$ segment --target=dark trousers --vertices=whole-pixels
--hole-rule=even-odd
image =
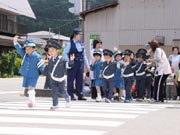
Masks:
[[[103,86],[104,96],[109,99],[111,100],[113,96],[114,80],[115,79],[103,79]]]
[[[69,95],[68,94],[65,90],[65,82],[64,81],[62,82],[57,82],[52,80],[51,87],[52,85],[52,92],[51,90],[52,95],[53,105],[54,106],[58,105],[58,100],[59,94],[63,95],[65,99],[66,100],[67,100]]]
[[[178,82],[178,86],[176,88],[177,92],[177,96],[180,96],[180,82]]]
[[[124,82],[126,94],[125,100],[131,100],[131,88],[133,84],[133,80],[128,79],[124,79]]]
[[[164,97],[165,95],[164,90],[164,86],[163,85],[166,80],[168,76],[169,75],[160,75],[156,77],[155,76],[154,89],[154,98],[156,101],[160,101],[164,102]]]
[[[152,83],[152,79],[149,75],[147,78],[146,76],[145,87],[146,93],[145,93],[147,98],[149,98],[147,99],[151,98],[151,93]]]
[[[47,73],[46,76],[45,84],[44,85],[44,89],[51,89],[51,77],[50,73]]]
[[[145,87],[145,78],[141,78],[143,79],[138,80],[140,79],[136,80],[136,88],[137,94],[137,98],[144,99]]]
[[[82,96],[83,92],[82,93],[83,85],[83,80],[84,64],[80,61],[74,61],[74,64],[72,68],[68,70],[67,79],[67,90],[69,95],[73,98],[74,96],[74,86],[73,88],[74,84],[74,80],[77,82],[75,83],[78,97],[81,98],[83,95]]]

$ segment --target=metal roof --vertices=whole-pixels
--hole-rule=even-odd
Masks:
[[[109,3],[103,4],[105,5],[98,6],[94,8],[92,8],[88,10],[84,11],[79,14],[83,17],[84,17],[88,14],[93,12],[97,12],[98,11],[106,8],[113,7],[117,6],[119,4],[118,0],[116,1],[114,1]]]
[[[52,32],[46,31],[38,31],[36,32],[28,33],[27,35],[30,37],[36,37],[46,39],[50,38],[58,40],[69,41],[70,39],[70,38],[63,35],[57,34]]]
[[[4,11],[17,15],[21,15],[32,18],[36,19],[34,12],[33,12],[29,3],[28,0],[0,0],[0,10]]]

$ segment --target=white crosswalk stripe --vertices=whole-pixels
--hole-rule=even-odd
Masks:
[[[72,102],[71,108],[65,108],[65,101],[59,101],[60,108],[55,111],[49,111],[49,107],[51,106],[51,101],[49,100],[42,99],[37,101],[36,107],[32,109],[27,108],[25,102],[10,102],[0,103],[0,134],[23,135],[72,135],[102,135],[108,132],[108,130],[113,130],[113,128],[117,128],[122,125],[126,123],[126,121],[134,119],[142,115],[146,115],[149,113],[168,107],[172,107],[174,105],[160,104],[124,104],[120,103],[110,104],[104,103],[86,102],[76,102],[78,101]]]

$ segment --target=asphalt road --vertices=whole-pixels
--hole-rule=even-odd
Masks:
[[[51,98],[37,98],[36,108],[30,109],[26,106],[27,101],[27,97],[22,96],[23,92],[23,88],[21,86],[22,82],[22,78],[11,78],[9,79],[0,79],[0,134],[5,135],[162,135],[180,135],[180,101],[169,101],[165,103],[152,104],[148,103],[140,103],[134,102],[129,104],[121,103],[114,103],[108,104],[103,102],[99,103],[95,102],[89,98],[88,101],[73,101],[71,108],[66,108],[64,99],[59,99],[59,104],[60,108],[55,111],[50,111],[49,109],[52,103]],[[37,88],[42,88],[44,83],[44,77],[40,77]]]

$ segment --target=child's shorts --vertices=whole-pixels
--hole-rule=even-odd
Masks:
[[[36,87],[37,82],[38,78],[27,77],[23,77],[23,87],[27,87],[25,88],[30,87]]]

